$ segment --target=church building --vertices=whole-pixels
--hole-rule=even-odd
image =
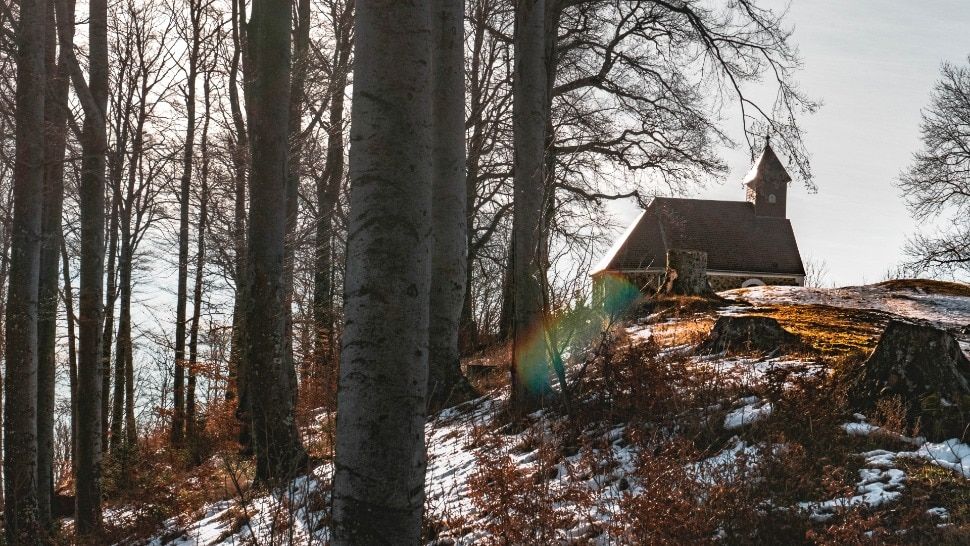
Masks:
[[[646,292],[656,290],[665,272],[667,251],[671,249],[701,251],[706,253],[708,282],[714,291],[761,285],[803,285],[805,272],[792,227],[786,216],[787,190],[791,177],[771,147],[767,146],[745,179],[746,201],[725,201],[658,197],[653,199],[611,249],[592,273],[594,279],[605,274],[621,274]]]

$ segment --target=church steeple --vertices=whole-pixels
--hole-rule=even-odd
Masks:
[[[787,184],[791,179],[783,164],[767,142],[764,150],[744,180],[746,187],[746,200],[754,204],[756,216],[760,216],[786,218]]]

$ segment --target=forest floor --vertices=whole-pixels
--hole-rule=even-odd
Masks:
[[[425,533],[429,544],[886,544],[970,544],[970,447],[967,438],[922,438],[919,429],[907,425],[899,402],[887,399],[870,416],[857,413],[846,403],[839,372],[863,360],[890,318],[897,316],[930,321],[953,332],[970,354],[970,291],[963,285],[925,281],[895,281],[868,286],[831,289],[761,287],[721,293],[727,302],[638,317],[614,329],[608,339],[576,362],[570,375],[569,402],[514,419],[506,410],[506,389],[498,385],[482,397],[436,415],[427,425],[428,457]],[[186,487],[210,480],[236,492],[211,501],[203,495],[196,508],[166,519],[160,530],[126,535],[119,543],[160,545],[325,544],[328,538],[328,488],[332,470],[327,450],[333,430],[332,413],[316,412],[304,433],[321,461],[311,475],[295,481],[288,489],[272,492],[239,486],[246,471],[215,454]],[[719,314],[771,316],[810,346],[796,353],[700,355],[696,349]],[[117,529],[146,509],[133,503],[112,508],[111,516]]]

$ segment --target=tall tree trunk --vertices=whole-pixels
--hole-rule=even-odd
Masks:
[[[178,276],[176,309],[173,402],[173,418],[171,428],[171,441],[173,445],[179,445],[183,442],[185,428],[184,417],[185,407],[184,396],[186,357],[185,351],[186,346],[189,227],[190,192],[193,166],[196,123],[196,84],[201,40],[199,22],[201,7],[197,2],[191,2],[189,8],[192,27],[189,46],[188,69],[186,83],[186,125],[183,152],[183,167],[180,181],[178,255]]]
[[[117,341],[115,357],[110,443],[110,451],[113,453],[121,449],[125,442],[124,431],[124,410],[126,387],[126,370],[131,350],[131,288],[132,278],[131,217],[131,201],[126,199],[120,215],[120,226],[121,230],[120,241],[121,245],[119,257],[119,281],[118,285],[120,299]],[[133,173],[136,166],[132,165]]]
[[[64,286],[63,295],[66,314],[68,345],[69,382],[71,410],[71,452],[72,474],[77,475],[77,454],[78,416],[77,412],[78,390],[77,350],[75,325],[77,320],[74,310],[73,290],[70,271],[70,263],[65,242],[62,236],[60,252],[62,261],[63,282]]]
[[[114,310],[118,294],[117,281],[117,260],[119,227],[120,191],[120,172],[118,183],[112,185],[112,198],[111,213],[108,222],[108,236],[109,240],[106,272],[107,280],[107,292],[104,310],[102,340],[102,414],[101,418],[102,428],[102,446],[106,448],[109,444],[108,434],[110,429],[109,418],[110,414],[111,362],[112,348],[114,329]]]
[[[464,114],[464,2],[453,0],[433,0],[433,151],[432,270],[431,285],[435,287],[430,294],[429,351],[429,374],[428,397],[431,408],[445,407],[450,401],[461,401],[474,393],[460,370],[459,347],[459,324],[465,293],[467,249],[466,216]]]
[[[81,98],[87,104],[82,132],[82,171],[79,202],[81,229],[81,243],[79,309],[78,391],[86,394],[78,400],[78,421],[76,496],[77,505],[76,526],[79,536],[91,535],[100,527],[101,507],[101,464],[102,448],[101,413],[102,381],[101,340],[104,268],[104,241],[106,141],[105,117],[108,91],[107,0],[89,0],[89,70],[88,95]],[[82,94],[80,76],[73,75],[78,95]]]
[[[344,176],[344,118],[345,96],[351,57],[354,0],[347,0],[340,15],[334,13],[335,25],[335,38],[329,116],[329,125],[327,139],[327,154],[323,174],[317,181],[318,217],[316,227],[314,289],[315,357],[311,374],[320,380],[326,365],[335,357],[334,314],[333,306],[335,289],[333,285],[334,271],[333,255],[334,225],[333,217]]]
[[[260,76],[250,81],[250,98],[247,102],[251,135],[251,164],[248,250],[249,268],[246,304],[247,362],[247,381],[260,386],[249,393],[258,480],[266,482],[277,482],[294,477],[302,468],[306,459],[294,418],[293,368],[286,360],[286,321],[284,283],[284,266],[287,207],[286,189],[288,142],[288,101],[290,78],[290,0],[254,0],[247,43],[252,70]]]
[[[286,231],[284,262],[284,282],[283,287],[285,324],[284,333],[284,348],[285,368],[294,372],[289,379],[293,387],[292,392],[296,394],[296,380],[293,347],[293,321],[292,312],[294,288],[295,254],[297,242],[297,230],[299,211],[299,188],[301,177],[303,152],[302,131],[302,115],[309,58],[310,0],[295,0],[297,17],[293,31],[293,48],[288,112],[289,142],[290,148],[287,163],[286,192]]]
[[[351,205],[345,290],[345,318],[339,379],[335,472],[333,492],[334,545],[392,543],[415,544],[420,541],[426,465],[424,434],[428,372],[428,335],[431,265],[432,141],[432,0],[363,2],[357,7],[350,163]]]
[[[250,453],[252,445],[251,438],[250,398],[248,394],[247,381],[245,319],[248,283],[246,196],[247,176],[249,161],[249,142],[246,124],[239,95],[239,75],[244,56],[246,39],[246,21],[243,0],[232,0],[232,18],[233,54],[229,74],[229,99],[235,135],[233,154],[234,186],[234,228],[236,297],[234,303],[229,369],[228,373],[227,398],[237,400],[235,415],[239,424],[238,439],[242,453]],[[244,89],[244,96],[249,94]]]
[[[196,426],[198,418],[196,414],[196,390],[198,363],[198,343],[201,315],[205,258],[205,242],[207,223],[209,192],[208,185],[209,166],[208,147],[208,132],[210,117],[210,77],[207,71],[203,78],[204,100],[204,118],[201,136],[200,152],[202,159],[200,174],[200,197],[194,285],[193,290],[193,307],[191,327],[189,338],[189,371],[186,395],[186,435],[194,450],[196,447]]]
[[[135,216],[136,198],[135,191],[144,151],[144,129],[148,119],[147,104],[148,97],[147,83],[143,78],[137,113],[137,120],[134,127],[128,177],[123,198],[119,199],[120,251],[118,259],[119,274],[118,289],[120,298],[117,342],[115,354],[114,389],[112,404],[111,439],[110,447],[112,452],[122,447],[134,435],[133,410],[129,409],[133,402],[133,386],[129,380],[132,374],[133,356],[131,314],[133,255],[136,243],[132,231],[132,222]]]
[[[513,84],[514,180],[513,242],[514,344],[512,374],[512,406],[520,410],[534,407],[549,390],[549,369],[543,336],[543,295],[542,236],[541,229],[544,203],[546,130],[548,114],[547,64],[545,34],[546,0],[522,0],[516,4],[516,24],[514,40],[515,60]]]
[[[40,524],[45,528],[51,524],[51,500],[53,495],[54,423],[57,312],[60,286],[60,250],[63,240],[61,218],[64,194],[64,162],[68,108],[69,76],[68,59],[65,47],[73,47],[74,23],[73,17],[56,18],[53,0],[48,0],[47,59],[48,83],[45,110],[46,136],[47,140],[39,281],[38,309],[38,428],[37,432],[38,452],[38,513]],[[71,40],[63,45],[55,63],[55,46],[58,34]],[[67,27],[58,33],[57,24]]]
[[[4,445],[5,522],[7,541],[11,544],[32,544],[39,540],[37,505],[37,405],[38,356],[37,352],[38,294],[45,164],[45,137],[44,132],[46,83],[45,32],[47,20],[47,0],[23,0],[20,4],[20,19],[18,31],[16,106],[16,162],[13,184],[13,240],[11,250],[9,287],[6,314]]]

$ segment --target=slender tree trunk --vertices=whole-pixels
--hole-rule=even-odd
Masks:
[[[69,86],[68,59],[64,44],[55,63],[55,46],[58,35],[71,38],[66,47],[72,47],[74,28],[73,17],[56,19],[53,0],[48,0],[47,58],[48,84],[45,108],[46,135],[47,139],[39,282],[38,341],[38,426],[37,434],[38,450],[38,514],[41,527],[48,528],[51,522],[51,500],[53,495],[54,423],[57,312],[60,286],[60,250],[63,240],[61,221],[64,192],[64,164]],[[65,25],[65,29],[58,33],[57,24]]]
[[[260,76],[250,81],[250,98],[247,102],[251,135],[252,170],[250,180],[251,201],[249,219],[248,256],[250,266],[246,301],[247,381],[260,387],[249,392],[254,444],[257,461],[257,480],[273,483],[290,479],[302,470],[306,459],[294,418],[293,368],[286,358],[286,326],[284,268],[287,203],[286,194],[290,57],[290,0],[254,0],[247,42],[252,70]]]
[[[184,396],[186,357],[185,351],[186,347],[188,264],[190,191],[191,186],[196,125],[196,83],[198,71],[198,63],[201,38],[197,19],[201,16],[199,4],[193,3],[189,7],[192,24],[191,37],[186,84],[186,124],[183,154],[183,168],[180,181],[178,256],[178,277],[175,334],[175,355],[173,395],[173,417],[171,429],[171,441],[173,445],[179,445],[183,442],[185,427],[185,405]]]
[[[107,292],[104,310],[102,341],[102,414],[101,418],[102,426],[102,446],[106,448],[109,444],[108,434],[110,429],[109,417],[111,413],[110,403],[111,381],[111,360],[114,329],[114,310],[118,294],[116,268],[118,248],[120,196],[120,173],[118,183],[113,185],[112,196],[111,214],[108,223],[108,255],[106,271],[107,281]]]
[[[186,435],[195,450],[196,444],[196,426],[198,418],[196,414],[196,390],[198,363],[198,343],[201,315],[205,258],[205,242],[207,223],[209,192],[208,186],[209,164],[207,139],[210,115],[210,74],[206,72],[203,79],[205,109],[200,148],[202,162],[199,179],[200,188],[199,193],[200,197],[194,285],[193,290],[193,303],[192,322],[189,339],[189,372],[186,396]]]
[[[74,310],[73,290],[70,271],[70,263],[65,242],[62,236],[60,252],[61,256],[64,288],[63,295],[66,314],[68,345],[69,382],[71,409],[71,452],[72,474],[77,475],[77,446],[78,416],[77,412],[78,384],[77,353],[77,339],[75,326],[77,319]]]
[[[121,245],[119,257],[119,281],[118,285],[120,299],[117,342],[115,357],[110,444],[110,451],[113,453],[119,450],[125,442],[124,431],[124,414],[125,394],[127,389],[126,380],[126,370],[131,350],[131,285],[132,281],[131,215],[131,201],[127,198],[120,217],[121,234],[120,239]],[[132,165],[133,172],[136,167]]]
[[[541,228],[544,203],[546,130],[548,115],[547,65],[545,36],[546,0],[522,0],[516,4],[516,25],[514,41],[515,57],[513,88],[514,176],[513,245],[514,342],[512,376],[512,406],[520,410],[534,407],[549,390],[549,369],[543,336],[543,294],[542,237]]]
[[[310,0],[295,0],[297,18],[295,22],[290,86],[288,122],[290,147],[287,163],[286,192],[286,232],[284,262],[284,313],[285,317],[284,340],[285,369],[295,371],[289,379],[293,387],[292,392],[296,394],[296,380],[293,349],[293,322],[292,311],[294,291],[295,254],[297,242],[297,229],[299,210],[299,189],[302,167],[303,144],[301,135],[305,85],[308,66],[310,15]]]
[[[232,18],[233,56],[229,73],[229,97],[235,136],[235,144],[233,152],[234,186],[234,218],[235,272],[236,296],[234,302],[227,399],[237,399],[236,415],[239,425],[238,439],[243,454],[251,452],[251,412],[247,378],[245,320],[248,284],[246,192],[249,157],[249,140],[239,94],[239,74],[245,51],[246,29],[245,11],[242,7],[243,0],[232,0]]]
[[[333,494],[334,545],[402,543],[420,543],[426,464],[424,434],[428,372],[428,336],[431,266],[431,218],[433,165],[432,84],[432,0],[406,2],[383,0],[359,4],[355,18],[355,51],[350,163],[351,205],[345,291],[345,318],[339,379],[335,472]]]
[[[430,300],[428,397],[431,408],[440,408],[453,401],[461,401],[474,393],[460,371],[459,344],[459,324],[465,293],[467,249],[466,212],[464,116],[464,1],[434,0],[433,15],[433,139],[433,183],[434,187],[432,223],[433,232],[431,293]]]
[[[91,535],[100,527],[101,507],[101,488],[100,484],[102,447],[101,415],[102,379],[101,340],[104,268],[104,206],[106,147],[105,120],[108,88],[107,0],[89,0],[89,95],[82,132],[82,171],[80,191],[81,245],[79,307],[78,391],[85,394],[78,399],[78,424],[76,494],[77,503],[76,526],[79,536]]]
[[[16,162],[13,184],[13,238],[11,250],[9,287],[6,314],[6,344],[4,357],[6,365],[4,439],[5,528],[8,544],[32,544],[39,540],[37,494],[38,447],[37,443],[38,319],[37,297],[38,293],[45,164],[45,137],[44,132],[46,83],[45,32],[47,20],[47,0],[23,0],[20,4],[20,19],[18,31],[16,110]]]
[[[311,374],[319,379],[324,372],[325,366],[335,357],[334,337],[333,333],[335,320],[333,306],[335,289],[333,285],[334,271],[333,255],[334,223],[333,218],[344,176],[344,135],[343,130],[345,97],[352,46],[351,33],[353,25],[354,0],[348,0],[339,16],[334,16],[338,22],[335,27],[335,39],[329,115],[329,128],[327,138],[327,155],[323,175],[317,181],[318,216],[316,230],[314,291],[315,361]]]

